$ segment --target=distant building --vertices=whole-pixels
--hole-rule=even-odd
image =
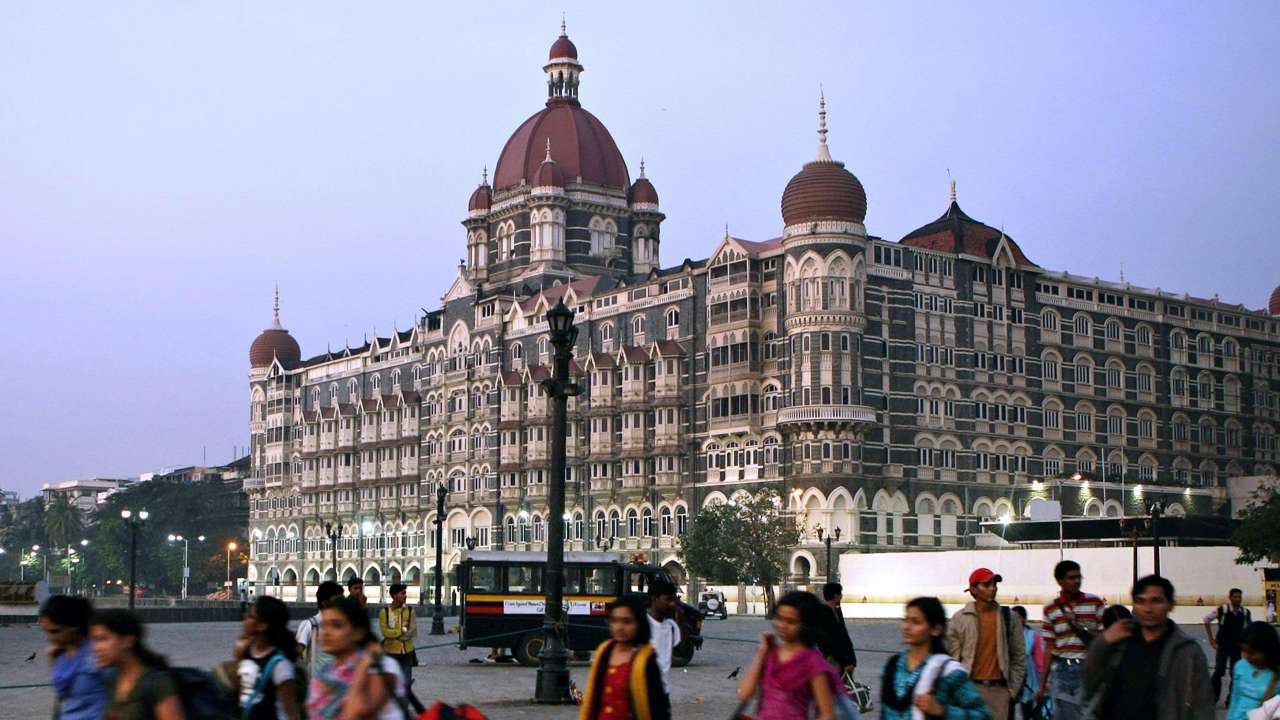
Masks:
[[[45,483],[42,487],[42,495],[46,506],[57,497],[62,496],[68,497],[87,519],[96,508],[100,498],[110,493],[135,482],[133,479],[92,478],[83,480],[74,480],[56,483]]]
[[[17,492],[8,490],[0,489],[0,509],[7,511],[13,510],[20,502],[20,500]]]

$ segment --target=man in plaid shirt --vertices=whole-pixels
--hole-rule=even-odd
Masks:
[[[1044,619],[1042,630],[1045,648],[1046,666],[1042,672],[1037,702],[1042,702],[1051,681],[1055,720],[1077,720],[1080,716],[1081,667],[1091,640],[1099,632],[1105,605],[1101,598],[1081,591],[1082,573],[1079,564],[1071,560],[1062,560],[1054,567],[1054,576],[1062,592],[1043,609]]]

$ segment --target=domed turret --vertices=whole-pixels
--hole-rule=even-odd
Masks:
[[[578,60],[578,52],[576,46],[567,36],[565,23],[562,18],[561,33],[550,48],[549,55],[549,60],[554,61],[560,59],[565,59]]]
[[[1269,299],[1269,307],[1268,305],[1269,313],[1273,316],[1280,316],[1280,287],[1277,287],[1272,293]]]
[[[639,176],[629,189],[628,196],[628,203],[634,207],[638,205],[651,206],[659,206],[659,199],[656,190],[645,174],[643,158],[640,164],[640,172]]]
[[[279,296],[277,287],[274,304],[273,323],[254,340],[249,351],[249,358],[252,369],[268,367],[277,358],[286,369],[294,367],[301,361],[301,354],[299,344],[280,323],[279,310]]]
[[[784,222],[786,226],[823,221],[842,221],[861,224],[865,221],[867,198],[861,182],[838,161],[832,159],[826,141],[826,124],[825,97],[820,100],[820,126],[818,132],[820,140],[816,159],[806,164],[788,183],[782,197],[781,208]]]
[[[565,183],[564,176],[558,165],[551,157],[551,142],[549,136],[546,141],[546,153],[544,159],[539,168],[532,186],[536,188],[563,188]]]
[[[487,166],[482,175],[482,182],[471,195],[468,202],[468,211],[473,214],[478,213],[487,213],[491,207],[492,203],[492,189],[487,181]]]

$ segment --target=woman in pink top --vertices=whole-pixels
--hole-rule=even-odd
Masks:
[[[845,691],[832,666],[815,647],[814,633],[820,628],[820,602],[810,593],[797,591],[786,594],[778,601],[773,622],[775,633],[763,633],[757,653],[739,688],[739,698],[745,703],[759,692],[758,720],[800,720],[811,718],[818,720],[835,720],[837,696]]]

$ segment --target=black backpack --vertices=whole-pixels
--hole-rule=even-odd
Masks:
[[[236,699],[229,696],[215,680],[212,674],[200,669],[189,667],[175,667],[168,670],[176,686],[181,703],[185,720],[237,720]]]

